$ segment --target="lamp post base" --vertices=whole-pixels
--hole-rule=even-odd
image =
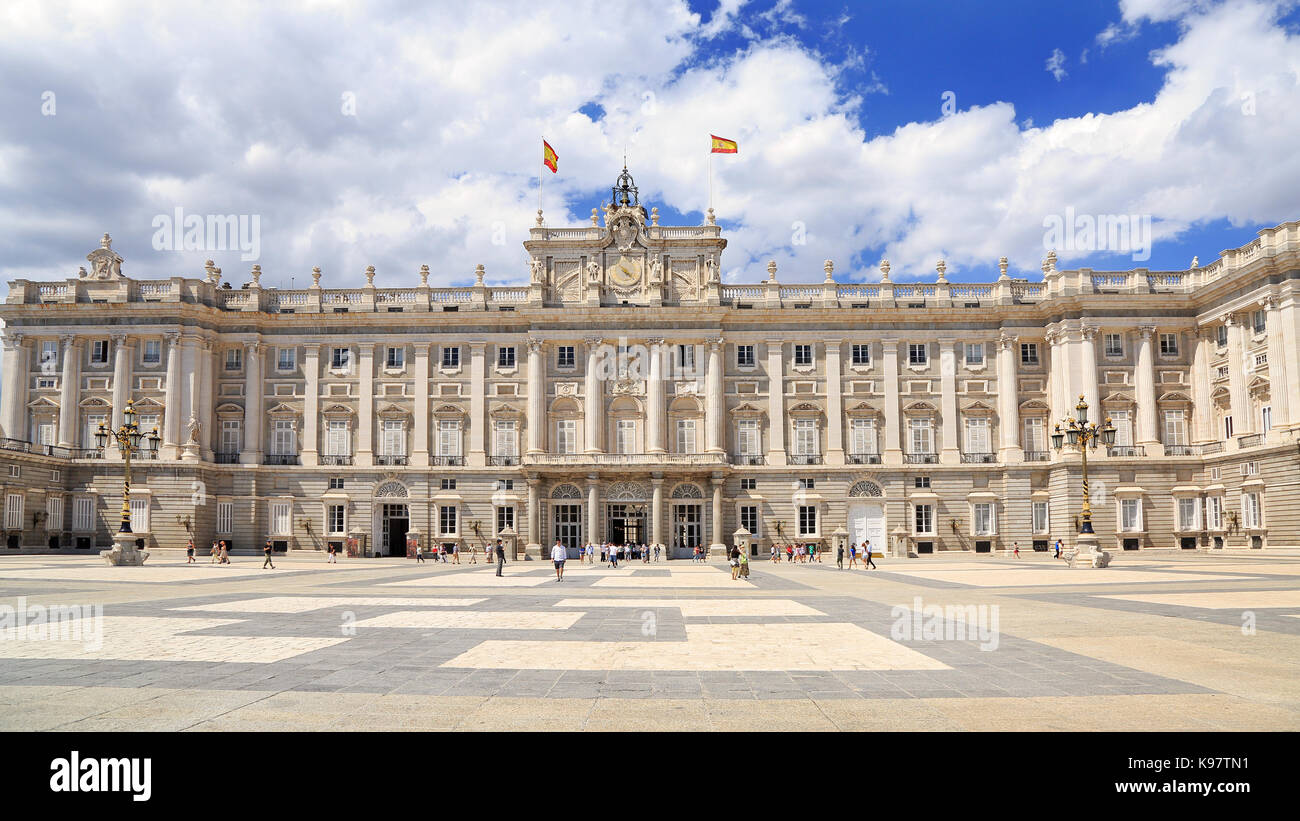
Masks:
[[[109,565],[120,566],[143,566],[150,554],[138,548],[136,544],[137,539],[142,539],[142,534],[118,532],[113,535],[114,547],[109,550],[99,551],[101,555]]]
[[[1100,550],[1098,537],[1093,533],[1080,533],[1077,538],[1077,548],[1066,557],[1071,568],[1103,568],[1108,566],[1111,556],[1109,552]]]

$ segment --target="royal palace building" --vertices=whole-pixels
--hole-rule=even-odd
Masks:
[[[349,541],[379,555],[405,555],[408,533],[430,544],[480,546],[502,534],[521,556],[536,555],[557,538],[572,546],[591,540],[663,544],[674,557],[748,536],[759,556],[776,543],[870,539],[878,551],[903,555],[1072,545],[1082,516],[1084,453],[1051,437],[1083,398],[1090,421],[1112,420],[1115,443],[1086,452],[1092,519],[1103,547],[1116,550],[1249,550],[1300,546],[1300,221],[1281,224],[1211,263],[1179,271],[1057,270],[1054,253],[1032,277],[1018,277],[1003,258],[996,282],[949,283],[942,261],[925,280],[894,281],[886,261],[878,283],[838,283],[830,260],[819,284],[782,284],[774,262],[750,284],[723,284],[719,275],[726,240],[711,213],[702,226],[661,227],[656,209],[645,210],[626,170],[589,226],[552,229],[539,216],[524,245],[531,261],[528,284],[489,286],[481,265],[471,287],[431,287],[428,265],[408,287],[378,287],[370,267],[363,288],[327,289],[315,267],[308,289],[264,288],[259,266],[233,288],[210,261],[204,275],[140,281],[127,276],[107,234],[79,274],[54,282],[11,281],[5,303],[0,468],[6,549],[75,553],[108,546],[119,524],[126,462],[114,443],[98,448],[95,432],[133,417],[160,441],[131,458],[130,525],[154,549],[227,538],[235,548],[317,550]]]

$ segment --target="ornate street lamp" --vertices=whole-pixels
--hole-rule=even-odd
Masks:
[[[121,521],[119,534],[132,534],[130,508],[131,459],[133,453],[143,452],[142,441],[147,444],[148,452],[156,453],[161,440],[156,427],[146,436],[139,430],[136,420],[137,413],[133,406],[133,400],[129,400],[124,411],[124,423],[115,431],[108,429],[101,422],[95,434],[97,449],[102,452],[110,438],[115,441],[124,458],[124,482]]]
[[[1081,394],[1075,416],[1064,420],[1065,430],[1058,423],[1051,438],[1054,449],[1061,451],[1064,440],[1071,447],[1079,448],[1082,458],[1082,481],[1083,487],[1082,524],[1079,530],[1080,544],[1090,546],[1090,553],[1096,554],[1096,539],[1092,525],[1088,473],[1088,450],[1097,448],[1098,444],[1103,443],[1108,447],[1113,446],[1116,430],[1108,416],[1103,425],[1088,422],[1088,405]]]

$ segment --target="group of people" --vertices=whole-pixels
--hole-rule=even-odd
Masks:
[[[745,551],[734,545],[729,550],[728,558],[731,569],[731,576],[733,580],[749,577],[749,561]]]
[[[225,540],[213,540],[210,553],[211,557],[210,563],[230,564],[229,553],[229,549]],[[196,563],[195,554],[196,550],[193,538],[189,538],[187,545],[186,553],[187,555],[187,563]]]
[[[822,562],[822,551],[818,543],[800,544],[787,544],[783,546],[774,543],[771,547],[770,560],[774,563],[779,563],[784,555],[787,562],[795,563]]]
[[[1061,559],[1063,546],[1060,538],[1058,538],[1055,543],[1054,548],[1054,559]],[[1013,541],[1011,553],[1018,559],[1020,555],[1018,541]]]
[[[869,539],[864,541],[860,547],[856,542],[850,543],[848,550],[850,562],[849,569],[857,567],[859,554],[863,558],[863,569],[877,569],[872,559],[873,551]],[[845,548],[841,545],[837,550],[837,565],[840,569],[844,569],[843,563]]]
[[[598,556],[601,563],[617,568],[620,562],[639,561],[648,565],[652,560],[658,562],[661,556],[661,548],[657,545],[653,547],[643,543],[616,544],[605,542],[600,544],[590,543],[579,546],[579,562],[587,564],[595,564]]]

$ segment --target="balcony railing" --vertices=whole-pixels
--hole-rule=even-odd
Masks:
[[[1194,456],[1199,455],[1201,451],[1200,447],[1193,445],[1169,445],[1165,447],[1165,454],[1169,456]]]
[[[74,448],[70,450],[71,458],[78,459],[90,459],[103,460],[103,452],[96,448]]]
[[[1240,436],[1238,438],[1238,449],[1244,449],[1259,446],[1263,444],[1263,434],[1256,433]]]
[[[327,454],[320,457],[320,464],[327,466],[347,466],[353,464],[353,457],[350,455]]]
[[[961,455],[961,463],[977,463],[982,464],[995,462],[995,458],[994,454],[990,452],[986,453],[977,453],[963,452]]]
[[[907,453],[903,455],[905,463],[910,464],[933,464],[937,463],[937,454],[933,453]]]
[[[846,459],[849,464],[881,464],[881,455],[878,453],[848,453]]]
[[[27,441],[8,438],[4,438],[0,440],[0,449],[10,450],[19,452],[30,453],[32,448],[31,443]]]
[[[405,455],[378,455],[376,458],[376,464],[382,466],[404,466],[408,464],[408,457]]]
[[[1024,461],[1029,462],[1043,462],[1050,461],[1050,452],[1039,450],[1026,450],[1024,453]]]
[[[733,463],[737,465],[763,465],[765,462],[765,457],[761,455],[744,454],[733,457]]]
[[[1141,446],[1114,446],[1109,449],[1109,455],[1115,457],[1136,457],[1145,456],[1145,448]]]
[[[1220,453],[1225,450],[1225,443],[1222,441],[1216,441],[1203,444],[1201,447],[1202,454],[1205,455]]]
[[[217,464],[238,464],[240,459],[240,451],[224,452],[219,451],[214,454],[214,459]]]
[[[520,460],[517,455],[495,455],[489,457],[489,464],[495,466],[514,466],[519,464]]]
[[[789,457],[789,463],[793,465],[815,465],[823,463],[821,454],[794,454]]]
[[[685,454],[676,453],[652,454],[644,454],[571,453],[567,454],[546,453],[542,454],[524,454],[523,465],[554,466],[583,465],[600,466],[656,466],[660,465],[679,466],[720,466],[726,464],[726,455],[721,453],[707,453]]]
[[[464,456],[451,456],[439,455],[431,457],[432,464],[435,466],[463,466],[465,462]]]
[[[299,465],[299,454],[268,454],[264,456],[264,464],[281,466],[288,465]]]

